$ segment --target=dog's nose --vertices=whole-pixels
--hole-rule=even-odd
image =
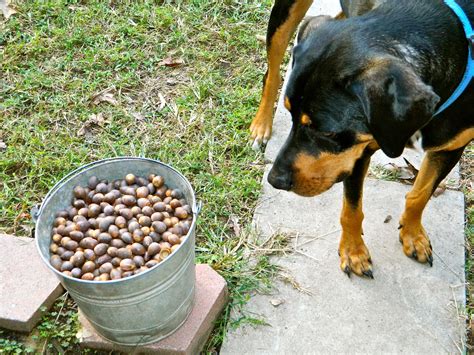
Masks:
[[[279,171],[273,167],[270,172],[268,176],[268,181],[274,188],[282,190],[288,191],[291,189],[292,185],[292,179],[291,172],[283,172]]]

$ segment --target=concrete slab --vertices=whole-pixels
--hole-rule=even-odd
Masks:
[[[30,238],[0,234],[0,258],[1,262],[0,273],[0,327],[12,330],[26,332],[31,331],[40,319],[42,314],[41,308],[49,309],[57,298],[62,294],[63,289],[56,277],[47,269],[36,250],[34,239]]]
[[[314,238],[318,239],[297,248],[309,256],[296,254],[272,259],[275,263],[290,271],[301,286],[312,291],[312,295],[302,294],[290,285],[277,282],[275,293],[271,295],[257,295],[251,299],[245,310],[253,316],[265,320],[269,325],[255,328],[244,326],[229,333],[220,354],[255,353],[281,354],[290,353],[454,353],[463,347],[465,321],[461,315],[465,304],[463,202],[463,193],[449,191],[430,202],[424,216],[424,224],[431,238],[435,254],[433,268],[419,264],[404,255],[398,240],[398,218],[403,209],[404,196],[410,187],[402,184],[368,179],[365,185],[364,209],[366,217],[364,224],[365,239],[374,263],[374,281],[353,276],[350,280],[340,271],[337,251],[340,231],[339,216],[342,199],[342,187],[340,183],[323,195],[313,198],[304,198],[285,192],[278,192],[264,182],[264,197],[255,214],[255,219],[263,236],[267,236],[277,231],[299,233],[298,246]],[[285,301],[276,308],[269,302],[275,298]],[[383,223],[388,215],[393,217],[389,223]]]
[[[296,236],[290,241],[299,252],[271,259],[288,271],[303,288],[310,290],[311,294],[302,293],[287,283],[275,280],[275,291],[270,295],[255,295],[244,308],[244,314],[264,320],[269,325],[254,327],[246,325],[228,332],[220,354],[358,353],[457,353],[463,351],[465,342],[464,209],[464,196],[461,192],[449,191],[430,201],[424,215],[424,225],[431,238],[434,250],[434,266],[421,265],[405,256],[398,240],[398,220],[404,206],[404,197],[411,187],[399,183],[366,179],[364,196],[364,239],[374,262],[374,281],[353,276],[350,280],[339,268],[338,246],[340,231],[339,217],[342,204],[342,183],[319,196],[309,199],[273,189],[266,181],[266,175],[271,168],[269,163],[263,180],[263,193],[253,219],[263,241],[278,230]],[[272,164],[285,140],[291,127],[291,117],[283,107],[281,95],[275,117],[272,138],[266,147],[265,156],[267,162]],[[338,13],[334,0],[316,2],[308,13],[312,15]],[[375,165],[390,163],[379,153],[373,160]],[[412,154],[408,152],[409,161],[418,166]]]
[[[224,307],[226,303],[228,295],[226,282],[221,276],[208,265],[200,264],[196,266],[196,286],[195,305],[190,315],[184,324],[174,333],[162,341],[142,347],[125,347],[114,344],[100,337],[84,316],[79,311],[79,320],[81,324],[81,328],[77,336],[82,348],[88,348],[111,351],[118,350],[126,353],[133,352],[133,354],[165,354],[169,355],[186,354],[197,354],[201,350],[208,338],[214,326],[214,322]]]

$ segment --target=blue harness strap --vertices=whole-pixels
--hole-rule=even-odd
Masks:
[[[462,8],[457,4],[455,0],[444,0],[447,6],[449,6],[458,17],[462,23],[468,42],[468,55],[466,69],[464,75],[460,84],[453,93],[438,109],[434,115],[435,116],[442,112],[454,102],[464,91],[467,87],[474,76],[474,33],[472,27],[468,18],[466,14]]]

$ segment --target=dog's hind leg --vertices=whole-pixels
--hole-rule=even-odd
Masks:
[[[290,39],[298,25],[313,2],[312,0],[276,0],[271,12],[270,18],[267,31],[267,54],[268,68],[264,78],[262,98],[256,115],[253,119],[250,127],[251,137],[254,141],[254,147],[259,147],[261,143],[265,143],[270,138],[271,134],[273,119],[273,110],[277,95],[279,86],[281,82],[280,75],[280,66]]]
[[[349,276],[353,272],[360,276],[365,276],[373,278],[371,257],[367,248],[362,238],[362,223],[364,216],[362,209],[362,204],[363,184],[370,162],[370,158],[373,153],[372,149],[367,151],[358,159],[350,176],[344,180],[344,193],[343,206],[340,220],[342,228],[342,234],[339,247],[340,265],[341,269]]]
[[[431,196],[439,184],[447,175],[459,160],[462,154],[464,147],[449,151],[428,151],[424,158],[419,172],[412,189],[406,196],[406,203],[404,212],[400,220],[400,241],[403,245],[403,250],[406,255],[415,259],[423,263],[428,262],[431,266],[433,261],[431,243],[421,223],[423,211]]]

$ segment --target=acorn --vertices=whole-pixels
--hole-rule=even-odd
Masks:
[[[82,280],[87,280],[91,281],[94,280],[94,275],[91,273],[84,273],[81,277]]]
[[[154,232],[161,234],[165,232],[167,228],[167,226],[164,222],[160,221],[155,221],[157,222],[153,222],[152,225]]]
[[[137,206],[141,208],[142,209],[147,206],[151,206],[151,202],[147,199],[149,198],[139,198],[136,202]]]
[[[145,262],[143,257],[139,255],[135,255],[132,259],[136,266],[138,268],[144,265],[145,263]]]
[[[126,248],[121,248],[117,250],[117,257],[121,258],[122,259],[130,259],[132,256],[132,251]]]
[[[99,184],[99,179],[95,176],[91,176],[88,181],[88,186],[91,190],[95,190],[97,185]]]
[[[147,227],[151,226],[151,222],[152,222],[150,217],[146,216],[143,216],[139,218],[138,223],[142,226],[147,226]]]
[[[131,209],[132,215],[134,216],[138,216],[136,215],[142,214],[142,212],[141,208],[137,206],[133,206]]]
[[[137,198],[147,198],[149,194],[149,191],[147,187],[145,186],[141,186],[136,190],[136,194]]]
[[[82,270],[80,268],[76,267],[71,270],[71,276],[75,278],[80,278],[82,275]]]
[[[58,244],[54,243],[52,243],[51,242],[50,247],[49,249],[51,253],[56,254],[59,247]]]
[[[155,242],[151,243],[147,250],[148,253],[151,257],[155,255],[160,252],[161,248],[159,244]]]
[[[179,236],[175,235],[176,234],[171,234],[168,238],[168,240],[171,245],[180,244],[181,242]]]
[[[107,273],[107,274],[111,272],[113,268],[113,265],[109,262],[102,264],[99,269],[99,272],[103,274],[103,273]]]
[[[57,270],[61,270],[61,266],[63,262],[60,256],[58,255],[52,255],[50,259],[50,262],[51,266]]]
[[[113,258],[117,256],[118,248],[114,247],[109,247],[107,250],[107,254]]]
[[[60,267],[60,271],[70,271],[74,268],[73,264],[69,261],[64,261]]]
[[[111,270],[110,275],[111,279],[114,280],[121,279],[122,277],[122,272],[119,268],[115,268]]]
[[[123,259],[120,263],[120,268],[125,272],[129,271],[133,271],[135,268],[136,267],[134,261],[131,259],[130,259],[126,258],[128,259]]]
[[[61,259],[66,260],[64,261],[69,261],[72,256],[74,255],[74,251],[68,250],[64,251],[61,255]]]
[[[132,244],[132,248],[131,250],[134,255],[144,255],[146,251],[145,247],[142,244],[138,243],[134,243]]]
[[[116,238],[118,239],[114,239],[110,242],[110,246],[113,247],[120,248],[125,247],[126,244],[125,244],[123,240]]]
[[[122,197],[122,201],[126,206],[130,207],[136,204],[137,202],[137,201],[135,197],[131,195],[125,195]]]
[[[86,197],[86,192],[83,187],[79,186],[75,186],[77,187],[74,187],[73,192],[74,196],[78,199],[85,199]]]
[[[85,249],[83,253],[86,260],[90,261],[94,261],[96,259],[96,255],[92,249]]]
[[[113,238],[112,238],[111,234],[104,232],[102,233],[100,233],[97,239],[99,243],[109,244]]]
[[[102,273],[101,275],[94,279],[97,279],[97,281],[107,281],[111,279],[110,275],[107,273]]]
[[[81,270],[82,270],[83,273],[89,273],[94,271],[95,269],[95,263],[92,261],[86,261],[83,265]]]
[[[108,262],[111,262],[112,258],[107,254],[106,254],[99,256],[96,260],[96,264],[100,266],[101,265]]]
[[[98,256],[100,256],[106,254],[108,247],[108,245],[104,243],[99,243],[101,244],[97,244],[94,248],[94,253]]]
[[[188,212],[182,207],[177,207],[174,212],[174,214],[177,218],[182,219],[186,219],[188,216]]]
[[[152,180],[152,184],[157,188],[159,188],[163,186],[164,182],[164,178],[161,176],[155,176]]]

